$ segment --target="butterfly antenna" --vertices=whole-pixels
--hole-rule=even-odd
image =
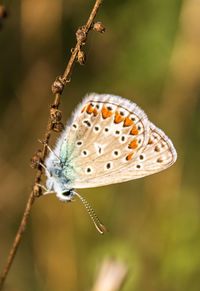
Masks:
[[[50,177],[52,176],[48,169],[47,168],[43,163],[39,162],[38,164],[45,170],[46,170],[46,173],[47,171]]]
[[[96,228],[100,234],[103,234],[108,231],[107,230],[106,228],[100,221],[94,210],[85,198],[82,197],[79,193],[75,192],[74,192],[78,197],[81,201],[85,207],[90,217]]]
[[[38,141],[42,143],[42,144],[46,146],[49,151],[50,152],[59,160],[57,161],[61,161],[59,157],[50,147],[47,143],[42,141],[39,139]]]

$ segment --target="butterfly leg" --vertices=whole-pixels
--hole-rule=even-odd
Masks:
[[[44,185],[37,183],[35,184],[46,192],[41,193],[43,194],[41,195],[51,194],[56,192],[53,191],[49,191]]]

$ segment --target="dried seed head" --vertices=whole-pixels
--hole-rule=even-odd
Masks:
[[[38,167],[41,165],[39,165],[41,161],[41,155],[42,151],[39,149],[33,156],[30,161],[30,164],[31,168],[38,169]]]
[[[93,29],[93,30],[99,32],[100,33],[104,33],[105,31],[105,26],[101,23],[103,22],[96,22],[95,24],[94,22]]]
[[[79,50],[78,53],[77,58],[80,65],[84,65],[86,62],[86,55],[84,51]]]
[[[78,29],[76,33],[76,38],[78,42],[80,42],[85,43],[87,35],[84,29],[84,26],[83,26],[79,28]]]
[[[54,94],[59,93],[61,94],[64,88],[64,83],[61,76],[60,76],[58,77],[57,77],[55,81],[53,83],[51,89],[52,89],[52,93]]]
[[[59,132],[63,131],[64,127],[63,123],[62,122],[58,122],[54,124],[53,125],[53,129],[55,132]]]
[[[57,122],[61,121],[62,117],[62,115],[61,111],[53,107],[50,109],[50,115],[52,123],[59,123]]]

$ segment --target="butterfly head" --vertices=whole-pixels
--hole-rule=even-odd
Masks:
[[[60,200],[65,201],[67,202],[72,201],[72,197],[74,196],[74,192],[71,186],[70,185],[70,178],[69,180],[66,176],[66,173],[64,165],[60,162],[56,162],[56,164],[54,160],[54,164],[53,167],[49,167],[47,171],[46,170],[47,177],[46,186],[47,184],[47,189],[50,191],[55,191],[56,195]]]
[[[72,201],[75,194],[74,189],[68,189],[70,190],[66,190],[62,192],[56,194],[57,197],[62,201],[66,202],[70,202]]]

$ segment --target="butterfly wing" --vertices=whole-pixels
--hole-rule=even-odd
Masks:
[[[169,167],[175,162],[177,158],[177,154],[175,149],[171,141],[162,130],[158,128],[152,123],[150,123],[150,134],[148,142],[146,146],[139,156],[138,155],[134,161],[134,167],[135,167],[140,170],[139,171],[139,175],[144,176],[145,176],[159,172]]]
[[[61,158],[65,157],[68,164],[73,170],[73,188],[87,188],[122,182],[138,178],[158,172],[170,166],[176,160],[176,152],[171,142],[162,131],[149,122],[146,115],[136,104],[129,101],[118,96],[91,94],[84,99],[80,107],[76,110],[71,122],[63,136],[63,140],[57,148],[59,148]]]

